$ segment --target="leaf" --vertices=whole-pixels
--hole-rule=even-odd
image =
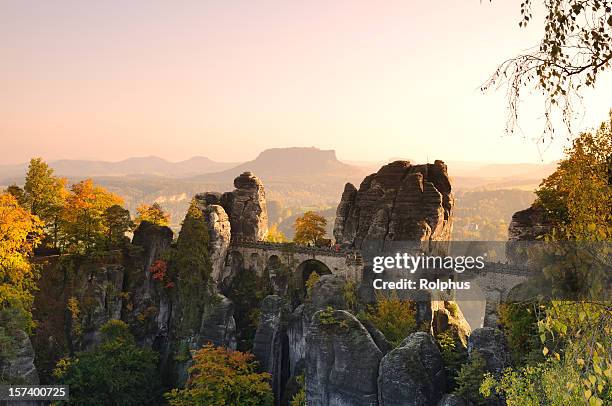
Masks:
[[[592,396],[592,392],[589,390],[585,390],[584,393],[584,395],[587,400]]]
[[[549,350],[547,347],[544,347],[542,351],[544,356],[546,356],[548,354]]]

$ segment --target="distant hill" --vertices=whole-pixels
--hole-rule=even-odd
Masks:
[[[232,180],[239,174],[246,171],[252,172],[265,181],[310,181],[314,179],[322,180],[331,178],[354,182],[369,173],[364,168],[347,164],[337,160],[335,150],[323,150],[316,148],[289,147],[291,148],[279,148],[267,149],[260,153],[256,159],[217,173],[211,173],[194,177],[194,179],[213,181],[223,181]]]
[[[141,175],[172,177],[185,177],[200,174],[221,171],[237,165],[237,163],[217,162],[205,157],[198,156],[179,162],[171,162],[155,156],[136,157],[116,162],[83,160],[59,160],[48,162],[57,175],[67,177],[81,177]],[[14,165],[0,165],[0,184],[7,183],[7,180],[16,181],[23,177],[27,169],[28,163]]]

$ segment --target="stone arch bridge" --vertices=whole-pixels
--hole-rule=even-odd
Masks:
[[[272,277],[283,266],[299,274],[304,272],[309,264],[323,265],[324,273],[331,273],[359,283],[362,279],[364,268],[366,264],[360,251],[328,248],[302,246],[289,243],[260,242],[233,242],[229,247],[225,263],[226,269],[231,272],[229,268],[244,269],[249,269],[262,275],[266,269]],[[505,301],[511,289],[517,285],[528,280],[530,271],[520,267],[496,262],[486,262],[483,270],[475,271],[467,271],[456,276],[456,281],[470,281],[480,289],[482,296],[477,299],[473,297],[468,300],[484,301],[485,305],[484,326],[494,326],[497,322],[497,308],[499,304]],[[303,277],[308,275],[299,275]]]
[[[261,242],[233,242],[228,249],[225,266],[250,269],[261,275],[266,270],[272,273],[279,270],[283,266],[294,271],[301,271],[307,264],[315,264],[324,266],[325,272],[344,277],[348,280],[360,281],[363,268],[363,260],[359,251],[351,250],[338,250],[330,248],[326,248],[302,246],[289,243],[276,243],[259,241]]]

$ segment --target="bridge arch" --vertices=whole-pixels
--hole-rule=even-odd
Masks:
[[[327,275],[332,273],[331,269],[324,263],[316,259],[307,259],[299,264],[296,270],[296,275],[302,283],[302,286],[306,287],[306,282],[312,273],[316,273],[320,276]]]

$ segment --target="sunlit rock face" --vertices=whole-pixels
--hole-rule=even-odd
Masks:
[[[396,161],[381,167],[379,171],[365,178],[358,189],[348,182],[345,187],[336,215],[334,235],[338,243],[347,246],[379,250],[389,249],[394,241],[446,241],[450,239],[452,228],[452,213],[454,202],[451,183],[444,162],[438,160],[433,164],[413,165],[407,161]]]
[[[267,231],[268,223],[267,209],[265,197],[265,190],[263,184],[259,178],[250,172],[244,172],[234,180],[235,191],[224,193],[221,197],[220,202],[229,216],[231,226],[232,238],[236,241],[259,241],[263,239]]]

